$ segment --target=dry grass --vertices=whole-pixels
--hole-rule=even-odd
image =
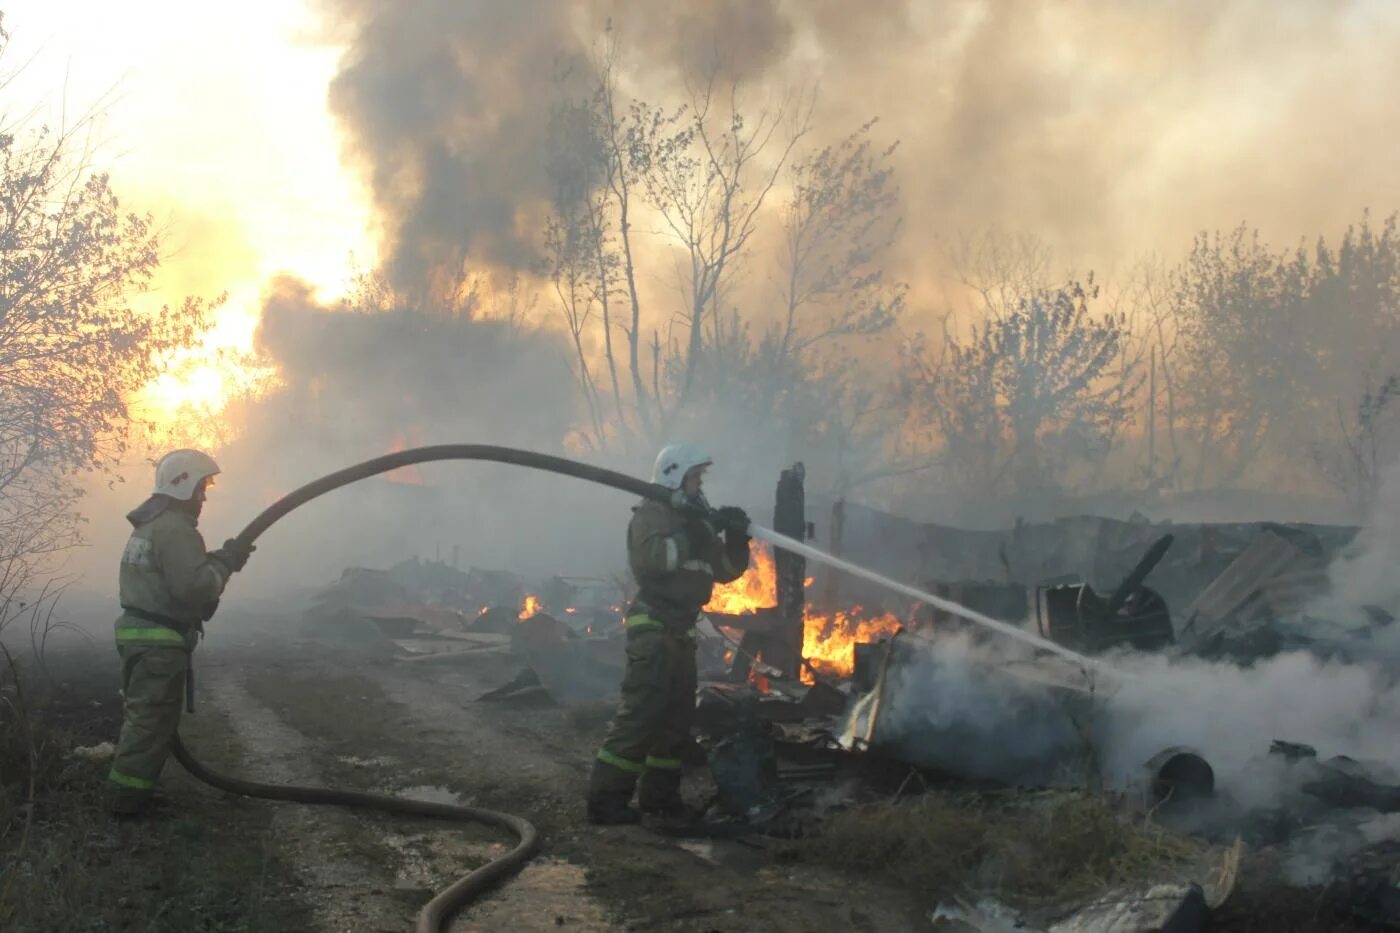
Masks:
[[[59,659],[54,682],[37,675],[20,680],[25,703],[19,704],[13,667],[0,684],[0,721],[0,930],[126,930],[238,933],[269,929],[305,929],[306,916],[287,894],[295,879],[279,859],[265,808],[231,807],[218,796],[182,787],[177,813],[136,824],[115,824],[107,813],[107,762],[73,756],[72,749],[116,738],[120,715],[114,659],[104,653]]]
[[[1144,822],[1125,819],[1109,797],[1079,792],[1044,792],[990,795],[930,793],[911,801],[865,805],[834,816],[819,835],[797,843],[795,855],[843,870],[875,873],[934,897],[955,893],[990,894],[1016,906],[1029,907],[1084,898],[1124,884],[1162,877],[1162,873],[1187,863],[1202,852],[1199,843]]]

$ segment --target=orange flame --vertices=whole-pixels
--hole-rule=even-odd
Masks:
[[[527,594],[523,601],[521,610],[518,614],[518,619],[522,621],[531,618],[539,613],[542,605],[538,597],[532,594]]]
[[[755,669],[751,669],[749,675],[748,682],[760,692],[765,694],[770,692],[770,686],[768,678],[760,673]]]
[[[834,676],[850,676],[854,670],[854,646],[856,642],[873,641],[898,629],[902,623],[894,614],[871,614],[857,606],[825,616],[809,605],[804,608],[803,655],[813,669]],[[751,547],[751,564],[749,572],[735,582],[716,586],[706,611],[730,614],[743,614],[777,605],[776,563],[769,550],[755,541]],[[813,682],[811,671],[804,669],[801,676],[804,682]],[[813,581],[809,577],[804,584],[809,587]]]

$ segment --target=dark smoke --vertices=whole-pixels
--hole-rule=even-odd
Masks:
[[[891,0],[854,6],[832,0],[773,0],[660,3],[631,0],[544,2],[323,0],[327,31],[350,44],[330,97],[378,208],[385,258],[399,285],[422,287],[436,269],[485,264],[524,268],[531,259],[547,188],[543,152],[557,73],[575,95],[590,86],[589,57],[611,23],[621,51],[624,89],[653,103],[676,104],[707,69],[747,83],[757,107],[800,85],[821,85],[815,146],[829,142],[876,115],[889,139],[903,140],[897,167],[911,209],[891,277],[933,287],[947,238],[986,227],[1033,231],[1054,246],[1063,263],[1102,270],[1147,251],[1175,255],[1199,228],[1228,228],[1245,218],[1283,240],[1337,229],[1368,205],[1383,213],[1400,200],[1400,188],[1387,155],[1397,140],[1383,90],[1400,80],[1400,17],[1376,0],[1280,7],[1262,0],[1195,0],[1171,4],[966,0],[938,5]]]
[[[381,223],[381,258],[395,285],[407,290],[431,290],[434,276],[459,270],[465,262],[520,268],[530,264],[547,188],[542,148],[558,71],[583,66],[570,54],[578,50],[558,3],[535,0],[508,3],[441,0],[404,4],[388,0],[326,0],[327,20],[350,37],[350,46],[330,91],[330,107],[346,126],[348,155],[364,171]]]

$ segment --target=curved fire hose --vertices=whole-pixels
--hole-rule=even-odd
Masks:
[[[416,921],[416,933],[436,933],[446,919],[497,882],[521,868],[538,850],[538,833],[533,825],[519,816],[483,808],[432,803],[393,796],[333,788],[267,784],[221,775],[198,761],[176,735],[173,747],[175,758],[194,777],[218,789],[245,796],[300,803],[369,808],[404,815],[480,823],[514,832],[520,840],[513,850],[466,875],[436,895],[421,909]],[[441,460],[476,460],[502,463],[570,476],[649,498],[670,499],[671,490],[612,471],[549,455],[510,448],[486,445],[441,445],[398,451],[340,470],[297,489],[267,508],[236,536],[241,543],[250,545],[282,517],[309,501],[348,484],[406,466]]]

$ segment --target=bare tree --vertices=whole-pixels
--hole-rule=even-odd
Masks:
[[[607,194],[601,180],[608,164],[594,130],[594,108],[567,102],[555,106],[551,129],[548,173],[554,184],[552,211],[546,225],[544,240],[544,271],[549,279],[575,351],[573,370],[589,411],[595,448],[605,443],[598,389],[593,378],[585,333],[599,305],[604,311],[603,332],[609,342],[605,359],[610,368],[619,424],[623,421],[620,394],[610,346],[610,324],[606,316],[612,278],[600,217],[606,208],[594,202]]]
[[[1394,216],[1376,230],[1367,217],[1347,231],[1336,250],[1320,239],[1311,250],[1274,251],[1244,225],[1226,235],[1198,236],[1191,254],[1176,274],[1173,302],[1183,355],[1178,386],[1180,428],[1188,432],[1195,461],[1192,480],[1196,486],[1237,484],[1257,462],[1286,467],[1308,461],[1296,455],[1317,443],[1343,443],[1350,428],[1337,435],[1336,400],[1363,398],[1369,393],[1361,381],[1367,373],[1395,371],[1400,322],[1400,237]]]
[[[872,119],[840,142],[792,162],[791,191],[782,214],[783,247],[780,288],[785,314],[775,352],[779,358],[798,353],[824,340],[843,335],[869,335],[887,330],[903,309],[907,287],[886,282],[880,262],[901,226],[898,208],[900,193],[889,161],[898,143],[877,150],[869,136],[876,122]],[[824,318],[804,328],[803,313],[813,309],[826,311]]]
[[[1375,388],[1368,386],[1353,410],[1348,411],[1338,404],[1336,414],[1339,443],[1318,443],[1313,446],[1312,455],[1318,470],[1337,489],[1352,501],[1357,519],[1365,519],[1375,499],[1382,468],[1392,461],[1397,453],[1397,439],[1394,427],[1396,410],[1394,404],[1400,393],[1400,377],[1391,375]]]
[[[620,272],[630,313],[628,319],[619,325],[627,338],[628,366],[637,413],[644,431],[650,432],[652,425],[652,409],[641,365],[643,339],[641,319],[642,310],[637,284],[636,261],[633,245],[633,191],[637,184],[635,175],[639,161],[645,163],[642,146],[644,135],[641,128],[620,108],[615,73],[618,52],[616,35],[609,20],[600,55],[596,56],[595,67],[599,77],[593,99],[596,133],[604,148],[606,191],[612,197],[594,200],[592,218],[600,239],[610,210],[616,213],[616,251],[606,262],[607,250],[599,250],[600,281],[604,281],[610,268]],[[611,289],[602,289],[604,300],[605,350],[610,371],[616,373],[611,334]]]
[[[1102,455],[1109,432],[1132,415],[1125,400],[1132,395],[1113,371],[1123,336],[1123,321],[1117,317],[1093,318],[1087,304],[1098,293],[1091,277],[1085,284],[1072,281],[1061,288],[1025,296],[1011,313],[974,325],[967,341],[947,332],[938,358],[915,368],[913,389],[941,429],[949,460],[961,463],[965,476],[977,478],[978,492],[992,492],[1005,480],[1022,493],[1053,483],[1067,461],[1092,461]]]
[[[1052,250],[1043,239],[1033,233],[1007,231],[996,227],[959,236],[946,251],[949,263],[963,285],[972,291],[979,299],[979,311],[985,316],[997,318],[1014,312],[1026,296],[1051,287]]]
[[[90,152],[80,146],[84,123],[74,128],[0,132],[0,543],[0,601],[10,600],[52,556],[79,541],[76,472],[112,469],[125,450],[132,418],[127,402],[160,372],[171,350],[190,345],[208,324],[209,304],[193,299],[152,312],[133,307],[130,296],[148,285],[160,259],[159,239],[149,218],[123,211],[106,175],[90,171]]]
[[[813,103],[806,95],[786,100],[773,109],[762,111],[752,124],[740,113],[738,83],[727,85],[727,105],[717,109],[718,67],[712,69],[703,87],[693,91],[690,105],[671,113],[639,103],[634,110],[635,143],[633,167],[639,170],[649,202],[661,217],[668,232],[678,240],[689,268],[682,273],[687,302],[684,320],[688,331],[676,402],[683,406],[693,395],[696,371],[703,351],[706,315],[719,313],[716,298],[758,226],[760,213],[796,146],[809,129]]]

